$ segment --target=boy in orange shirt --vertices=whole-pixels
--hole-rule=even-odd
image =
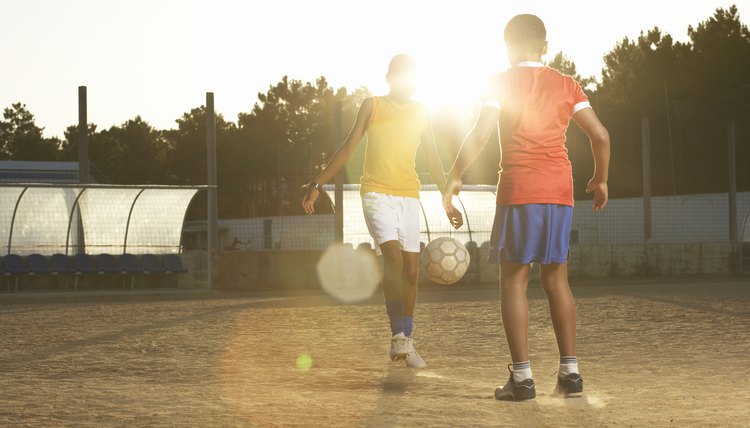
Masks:
[[[574,120],[589,137],[595,162],[595,172],[586,189],[587,193],[593,193],[593,210],[598,211],[604,208],[608,200],[609,135],[595,114],[579,84],[572,78],[542,65],[541,58],[547,51],[546,30],[542,21],[534,15],[518,15],[509,21],[503,34],[512,68],[491,78],[489,93],[475,125],[465,139],[449,174],[443,197],[444,206],[450,218],[455,211],[451,201],[461,188],[461,177],[486,144],[492,131],[499,126],[501,157],[496,210],[491,239],[490,261],[501,265],[500,275],[502,320],[512,359],[511,375],[506,385],[495,389],[495,398],[499,400],[523,400],[535,398],[536,392],[529,361],[528,340],[528,310],[526,294],[529,277],[530,262],[541,264],[541,281],[548,300],[560,357],[556,392],[566,396],[581,396],[584,384],[578,370],[576,355],[576,308],[567,277],[567,260],[573,201],[572,172],[565,145],[565,134],[570,120]]]

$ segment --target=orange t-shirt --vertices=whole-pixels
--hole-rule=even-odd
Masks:
[[[499,131],[500,135],[501,157],[497,196],[497,205],[548,204],[573,205],[572,171],[565,144],[567,127],[574,113],[591,105],[576,79],[535,62],[525,62],[493,77],[490,82],[490,90],[485,105],[500,108]]]

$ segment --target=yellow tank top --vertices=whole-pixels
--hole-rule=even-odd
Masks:
[[[367,138],[364,167],[364,174],[361,179],[361,193],[375,192],[398,196],[419,198],[420,182],[415,169],[416,152],[428,119],[425,109],[417,101],[399,104],[384,97],[374,97],[372,110],[366,134]]]

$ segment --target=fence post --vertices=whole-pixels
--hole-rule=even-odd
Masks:
[[[207,271],[208,289],[213,288],[212,275],[213,256],[218,246],[217,239],[218,220],[217,211],[218,207],[217,200],[216,152],[216,138],[214,102],[214,94],[211,92],[206,92],[206,126],[207,158],[207,197],[208,204],[207,209]]]
[[[78,108],[79,112],[78,135],[78,183],[84,185],[89,183],[89,175],[90,171],[89,167],[87,111],[87,86],[78,86]],[[85,241],[83,233],[77,233],[77,246],[76,253],[85,254]],[[79,232],[82,230],[82,220],[80,214],[76,216],[76,226]],[[73,211],[71,211],[71,216],[73,215]]]
[[[644,242],[649,243],[652,237],[651,210],[651,165],[650,130],[650,122],[649,118],[642,118],[642,153],[643,197],[643,220]]]
[[[343,243],[343,213],[344,209],[343,202],[343,181],[346,168],[343,168],[335,177],[334,206],[335,204],[334,221],[334,243]],[[342,142],[342,135],[343,137],[342,126],[343,121],[342,114],[342,104],[340,100],[334,103],[334,133],[333,154],[338,149],[338,145]]]
[[[737,238],[736,198],[736,162],[735,158],[736,154],[735,125],[733,121],[727,122],[728,164],[728,174],[729,184],[728,197],[729,219],[729,241],[734,243]]]
[[[80,184],[87,184],[89,180],[88,146],[87,108],[87,90],[86,86],[78,86],[78,109],[79,113],[78,134],[78,180]]]

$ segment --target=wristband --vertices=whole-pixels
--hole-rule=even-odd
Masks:
[[[323,187],[318,183],[314,181],[311,181],[308,185],[308,191],[314,188],[315,189],[322,193],[323,189]]]

